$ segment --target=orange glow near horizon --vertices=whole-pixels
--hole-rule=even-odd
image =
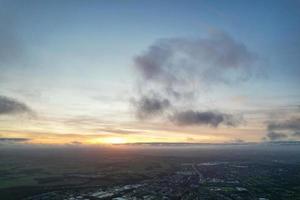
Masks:
[[[158,143],[162,142],[171,143],[180,143],[184,142],[193,143],[221,143],[234,141],[236,135],[241,132],[245,133],[243,139],[246,141],[254,142],[259,141],[259,137],[263,134],[265,130],[261,129],[251,129],[247,128],[231,129],[215,129],[211,130],[202,128],[200,132],[193,129],[186,129],[181,132],[175,129],[173,130],[154,130],[148,129],[135,131],[134,133],[130,134],[113,133],[109,134],[94,133],[86,134],[78,132],[69,135],[65,130],[63,134],[47,133],[46,129],[44,132],[16,131],[9,131],[11,139],[12,138],[28,138],[28,141],[22,142],[28,144],[60,144],[62,145],[67,144],[76,145],[80,144],[85,145],[95,145],[102,144],[106,145],[115,144],[138,143]],[[0,137],[7,133],[8,131],[0,131]],[[117,129],[123,130],[119,126]],[[253,131],[257,134],[252,134]]]
[[[124,138],[118,137],[108,137],[110,138],[105,138],[103,139],[103,143],[114,144],[122,144],[126,143],[126,140]]]
[[[95,144],[124,144],[128,141],[124,138],[120,137],[107,137],[105,138],[97,138],[90,140],[90,143]]]

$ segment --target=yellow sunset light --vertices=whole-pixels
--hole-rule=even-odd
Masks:
[[[124,138],[118,137],[111,137],[107,138],[104,138],[103,141],[104,143],[111,144],[122,144],[126,143],[126,140]]]

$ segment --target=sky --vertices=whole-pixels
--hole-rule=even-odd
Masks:
[[[300,2],[296,0],[280,1],[200,1],[155,1],[133,0],[91,1],[36,1],[1,1],[0,0],[0,144],[93,144],[171,142],[186,143],[232,143],[300,140]]]

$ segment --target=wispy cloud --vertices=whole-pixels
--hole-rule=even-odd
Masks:
[[[141,130],[133,130],[127,129],[111,128],[98,128],[94,129],[94,131],[99,132],[103,132],[112,133],[118,135],[123,135],[138,134],[142,132]]]

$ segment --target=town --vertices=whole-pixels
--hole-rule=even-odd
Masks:
[[[161,199],[166,200],[177,199],[188,200],[199,199],[203,200],[216,199],[237,200],[241,199],[246,200],[267,200],[273,195],[253,190],[253,186],[246,182],[248,176],[254,177],[250,174],[258,169],[259,169],[258,175],[264,176],[268,175],[264,168],[252,163],[207,162],[204,163],[181,163],[177,170],[170,174],[165,176],[143,181],[139,183],[114,186],[114,187],[79,188],[71,190],[63,190],[50,192],[37,195],[24,199],[25,200],[57,200],[61,199],[70,200],[157,200]],[[280,175],[284,176],[288,169],[278,168],[274,171],[273,167],[273,173],[277,173]]]

